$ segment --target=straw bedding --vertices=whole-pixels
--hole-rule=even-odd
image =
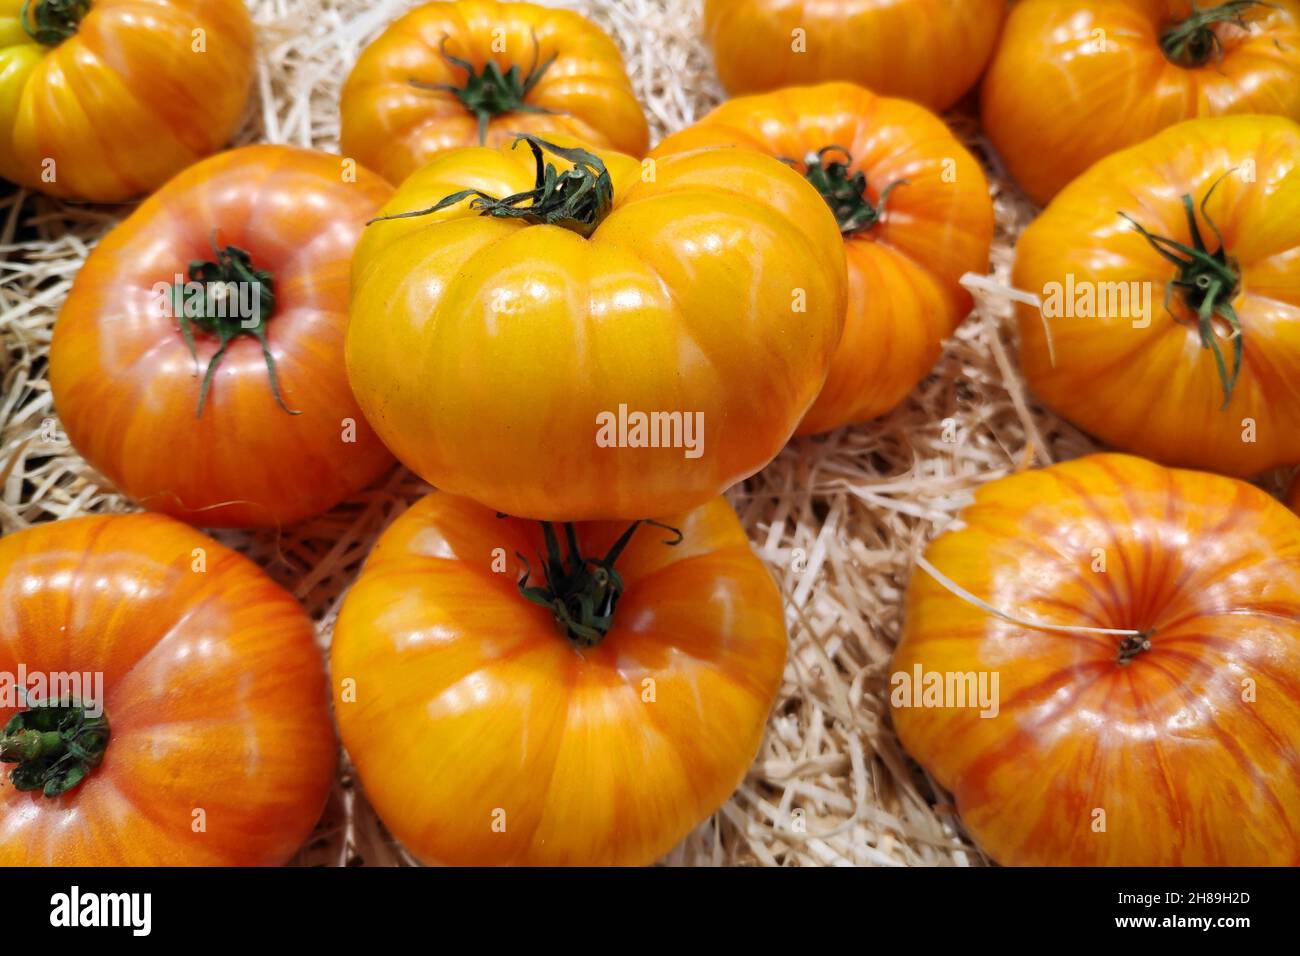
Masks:
[[[1034,404],[1017,369],[1009,301],[993,287],[953,339],[935,369],[900,408],[879,421],[792,443],[770,467],[731,492],[732,502],[784,592],[792,644],[784,680],[760,754],[735,796],[664,859],[675,865],[980,865],[987,862],[964,835],[947,797],[906,758],[887,723],[888,662],[901,625],[900,600],[919,550],[950,522],[980,482],[1092,450],[1089,440]],[[45,374],[46,354],[56,313],[89,249],[130,207],[76,206],[0,185],[0,262],[0,532],[81,514],[128,511],[135,508],[80,459],[59,430]],[[237,142],[268,141],[337,149],[337,90],[362,45],[409,4],[400,0],[257,0],[252,4],[262,43],[254,97]],[[275,533],[222,533],[222,539],[252,556],[300,599],[319,623],[319,644],[326,649],[339,602],[379,531],[427,486],[399,467],[369,490],[320,517]],[[699,34],[698,0],[568,0],[607,29],[621,46],[656,139],[703,114],[722,97]],[[380,825],[344,762],[327,812],[297,862],[318,865],[376,865],[413,862]],[[958,110],[949,119],[985,160],[995,192],[998,226],[991,269],[996,280],[1007,281],[1014,238],[1033,213],[983,146],[973,117]]]

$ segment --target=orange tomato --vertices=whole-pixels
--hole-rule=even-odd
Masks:
[[[437,492],[417,502],[383,533],[342,607],[332,639],[331,668],[339,730],[369,798],[390,831],[425,862],[476,865],[641,865],[664,854],[733,792],[756,753],[783,671],[787,643],[779,593],[726,501],[717,498],[693,512],[662,520],[678,531],[648,523],[621,542],[627,523],[552,527],[550,549],[537,523],[506,518],[464,499]]]
[[[352,250],[366,222],[391,193],[391,186],[361,167],[352,172],[341,158],[287,146],[249,146],[210,158],[175,178],[108,234],[87,259],[59,315],[51,347],[50,378],[56,407],[72,443],[91,464],[144,506],[213,527],[278,526],[318,513],[367,485],[392,463],[390,456],[363,418],[347,383],[343,354]]]
[[[0,699],[0,750],[5,761],[0,796],[0,866],[277,865],[286,862],[312,830],[327,798],[336,758],[325,677],[311,622],[292,597],[247,559],[177,521],[154,514],[73,519],[40,525],[0,539],[0,669],[9,684]],[[28,702],[15,702],[18,688],[31,692]]]
[[[804,435],[876,417],[896,406],[928,372],[940,354],[942,342],[971,310],[971,297],[958,283],[964,272],[986,273],[993,229],[993,207],[981,166],[939,119],[923,107],[904,100],[881,97],[848,83],[830,83],[729,100],[692,126],[665,139],[652,153],[654,157],[705,146],[744,146],[795,163],[837,214],[847,261],[848,294],[845,327],[824,388],[796,431]]]
[[[218,149],[234,132],[247,100],[253,71],[254,43],[250,17],[242,0],[0,0],[0,175],[20,185],[61,197],[102,202],[127,200],[149,192],[194,161]]]
[[[1248,477],[1275,466],[1300,462],[1300,176],[1295,175],[1300,126],[1282,117],[1242,116],[1190,120],[1102,161],[1060,193],[1017,242],[1013,284],[1043,298],[1043,309],[1019,305],[1022,364],[1032,389],[1063,416],[1112,445],[1164,462]]]
[[[704,0],[705,36],[713,50],[718,75],[731,95],[771,90],[784,86],[836,80],[855,82],[883,95],[903,97],[940,111],[952,105],[977,81],[995,45],[1005,5],[1004,0]]]
[[[404,183],[382,212],[399,217],[371,224],[357,247],[346,353],[349,379],[366,416],[399,459],[435,486],[516,516],[553,520],[629,519],[695,508],[764,466],[780,451],[822,386],[841,331],[845,296],[844,251],[835,219],[817,192],[801,176],[774,159],[746,150],[700,150],[662,158],[650,168],[625,155],[521,143],[518,149],[467,148],[442,154]]]
[[[648,128],[614,42],[599,28],[575,12],[525,3],[498,3],[493,0],[456,0],[421,5],[394,22],[362,53],[341,90],[341,150],[397,184],[443,150],[472,145],[499,146],[523,131],[543,138],[574,137],[592,145],[642,156],[648,143]]]
[[[1139,631],[1140,635],[1044,630],[1006,622],[960,598],[918,569],[907,591],[905,629],[891,665],[893,722],[903,746],[953,795],[966,828],[985,851],[1004,865],[1300,865],[1300,775],[1300,520],[1260,489],[1230,478],[1168,469],[1134,457],[1098,455],[988,483],[961,516],[962,528],[937,538],[925,556],[949,580],[1004,613],[1044,625]],[[983,700],[958,693],[959,678],[969,690],[984,682]]]
[[[1300,120],[1300,0],[1276,0],[1195,5],[1189,0],[1025,0],[1014,4],[982,88],[982,124],[1020,187],[1041,204],[1099,159],[1141,141],[1179,121],[1196,117],[1251,113],[1279,114]]]

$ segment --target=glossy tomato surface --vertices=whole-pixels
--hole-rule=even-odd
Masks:
[[[742,146],[793,162],[805,175],[831,172],[818,187],[839,218],[847,263],[848,294],[845,328],[824,388],[798,428],[798,433],[814,433],[878,416],[896,406],[934,365],[944,340],[970,311],[972,298],[958,283],[964,272],[986,273],[993,228],[993,210],[987,181],[977,161],[932,112],[906,100],[878,96],[850,83],[830,83],[732,99],[694,125],[665,139],[651,155],[658,156],[705,146]]]
[[[392,460],[366,422],[347,384],[343,355],[351,255],[365,223],[391,194],[391,187],[372,172],[347,166],[340,157],[287,146],[249,146],[212,157],[175,178],[106,236],[81,268],[56,324],[50,359],[50,376],[56,408],[73,444],[91,464],[144,506],[208,526],[277,526],[318,513],[369,484]],[[234,246],[250,254],[252,268],[269,272],[274,299],[264,326],[275,375],[255,334],[239,334],[217,363],[199,413],[203,379],[221,345],[220,338],[192,325],[193,355],[178,320],[187,303],[158,292],[189,278],[190,262],[215,259],[214,249]]]
[[[181,523],[161,515],[76,518],[37,526],[0,539],[0,669],[9,675],[91,674],[102,678],[102,703],[111,733],[101,761],[79,785],[55,797],[14,788],[11,763],[0,764],[0,866],[277,865],[285,863],[309,834],[323,808],[336,759],[324,672],[310,621],[293,598],[245,558]],[[18,710],[7,699],[0,708],[0,722],[8,722]]]
[[[0,0],[0,177],[55,196],[101,202],[126,200],[146,194],[188,165],[221,147],[233,133],[247,101],[253,70],[254,42],[251,20],[242,0],[93,0],[79,19],[58,21],[63,27],[47,34],[38,28],[56,4],[40,0]]]
[[[732,95],[833,80],[856,82],[882,95],[903,97],[940,110],[949,107],[976,83],[994,48],[1005,6],[1002,0],[704,0],[705,35],[713,51],[716,68],[724,86]]]
[[[523,131],[543,137],[567,136],[641,157],[647,146],[648,128],[615,44],[600,28],[577,13],[529,3],[499,3],[490,0],[425,3],[394,21],[360,56],[341,92],[341,150],[397,184],[444,149],[476,145],[499,146]]]
[[[1066,418],[1112,445],[1166,463],[1247,476],[1300,459],[1300,125],[1280,117],[1244,116],[1190,120],[1101,162],[1063,191],[1023,233],[1017,246],[1013,285],[1044,298],[1043,310],[1020,304],[1021,362],[1033,390]],[[1199,234],[1209,253],[1221,250],[1237,280],[1235,289],[1218,297],[1239,323],[1236,337],[1223,309],[1211,316],[1212,338],[1202,338],[1198,299],[1186,289],[1167,285],[1182,274],[1133,225],[1190,248],[1196,243],[1183,197],[1190,196]],[[1233,379],[1237,344],[1241,347],[1239,374]]]
[[[347,348],[348,377],[367,417],[398,458],[435,486],[513,515],[558,520],[630,519],[696,507],[766,464],[781,449],[822,386],[841,331],[845,298],[844,251],[835,219],[817,192],[797,172],[755,151],[725,149],[676,154],[646,167],[622,154],[599,153],[612,180],[612,209],[586,237],[565,226],[480,215],[466,198],[436,213],[373,223],[357,247]],[[534,186],[534,159],[523,142],[515,149],[468,148],[441,155],[400,187],[384,214],[422,212],[445,197],[472,188],[500,199]],[[637,431],[632,415],[672,416]]]
[[[516,581],[531,570],[530,585],[540,585],[542,538],[538,523],[507,519],[464,499],[436,492],[416,503],[384,533],[343,605],[332,640],[331,672],[340,731],[369,798],[390,831],[422,861],[466,865],[641,865],[655,861],[726,800],[740,782],[757,751],[784,667],[786,640],[780,596],[727,503],[719,498],[688,514],[663,519],[681,534],[642,524],[614,566],[625,587],[606,636],[594,646],[578,646],[562,633],[551,610],[523,599]],[[575,540],[585,558],[605,556],[627,523],[576,525]]]
[[[999,610],[1035,623],[1142,631],[1146,645],[1112,634],[1046,631],[1009,623],[959,598],[918,568],[908,589],[904,633],[892,662],[893,723],[904,746],[952,794],[967,829],[985,851],[1005,865],[1091,866],[1300,865],[1300,779],[1295,771],[1300,732],[1300,520],[1268,494],[1235,479],[1163,467],[1128,456],[1099,455],[991,482],[961,514],[962,527],[932,542],[925,557],[952,582]],[[995,713],[971,706],[917,707],[915,693],[897,694],[916,673],[924,675],[998,675]]]
[[[1013,5],[982,88],[982,123],[1016,181],[1029,196],[1042,204],[1099,159],[1144,140],[1172,124],[1195,117],[1256,113],[1277,114],[1300,120],[1300,0],[1275,0],[1247,5],[1164,0],[1023,0]],[[1196,12],[1224,10],[1229,16],[1191,30],[1171,59],[1161,40]]]

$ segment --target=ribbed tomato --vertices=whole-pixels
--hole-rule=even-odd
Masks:
[[[1142,141],[1174,123],[1196,117],[1252,113],[1280,114],[1300,121],[1300,0],[1278,0],[1196,4],[1185,0],[1022,0],[1013,6],[982,87],[982,123],[1017,182],[1035,201],[1044,202],[1100,158]]]
[[[548,139],[567,136],[641,157],[647,145],[648,129],[615,43],[598,27],[575,12],[536,5],[490,0],[456,0],[424,4],[395,21],[362,53],[343,87],[340,103],[342,151],[397,184],[439,152],[456,147],[508,143],[521,131]]]
[[[993,210],[987,182],[977,161],[934,114],[912,102],[879,96],[848,83],[829,83],[728,100],[693,126],[667,137],[652,153],[655,157],[706,146],[745,146],[793,163],[819,191],[838,218],[847,261],[848,294],[845,327],[824,388],[797,430],[804,435],[875,417],[893,408],[928,372],[940,354],[942,340],[954,330],[971,309],[971,297],[958,283],[964,272],[986,272],[993,229]]]
[[[282,146],[262,145],[230,151],[201,162],[171,181],[105,237],[82,267],[57,321],[49,361],[54,402],[72,443],[92,465],[144,506],[209,526],[276,526],[316,514],[369,484],[392,460],[362,416],[347,383],[343,354],[351,254],[365,223],[393,191],[382,179],[335,156]]]
[[[350,382],[370,422],[399,459],[439,489],[467,496],[511,515],[552,520],[628,519],[694,508],[767,464],[783,446],[823,385],[843,323],[846,279],[843,246],[834,217],[814,188],[782,163],[749,150],[702,150],[670,156],[644,167],[631,157],[528,141],[496,150],[476,147],[441,154],[402,185],[383,213],[401,217],[371,224],[357,247],[346,353]]]
[[[705,33],[722,83],[731,94],[765,91],[791,85],[841,80],[860,84],[879,94],[903,97],[940,111],[950,106],[976,83],[994,48],[1005,6],[1004,0],[704,0]]]
[[[55,196],[104,202],[126,200],[149,192],[177,172],[223,145],[232,135],[244,109],[252,78],[254,51],[252,24],[242,0],[0,0],[0,177]]]
[[[174,520],[156,514],[82,518],[39,525],[0,539],[0,671],[6,680],[0,700],[0,754],[5,762],[0,790],[0,866],[275,865],[285,863],[311,831],[324,806],[336,758],[324,671],[311,622],[292,597],[242,556]]]
[[[421,861],[451,864],[584,865],[647,865],[672,847],[732,793],[755,755],[784,669],[786,638],[779,592],[724,499],[660,523],[605,523],[556,527],[504,517],[464,499],[437,492],[416,503],[383,534],[342,606],[333,637],[331,667],[339,729],[370,800],[387,826]]]
[[[1300,865],[1300,565],[1300,519],[1260,489],[1234,479],[1165,468],[1137,458],[1102,454],[988,483],[961,515],[962,528],[937,538],[925,555],[942,576],[1003,613],[1062,631],[1011,624],[964,600],[918,569],[907,591],[905,630],[892,662],[893,722],[903,746],[953,795],[968,832],[995,860],[1008,865]],[[1071,630],[1079,627],[1139,632],[1118,634]]]
[[[1019,305],[1022,364],[1033,390],[1066,418],[1114,446],[1164,462],[1246,476],[1300,460],[1300,174],[1300,125],[1281,117],[1239,116],[1190,120],[1100,162],[1061,193],[1023,233],[1017,245],[1013,284],[1044,299],[1043,309]]]

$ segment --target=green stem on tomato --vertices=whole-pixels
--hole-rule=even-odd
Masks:
[[[1166,284],[1164,302],[1165,310],[1174,315],[1169,306],[1173,296],[1178,293],[1186,305],[1195,313],[1202,347],[1213,353],[1224,393],[1223,410],[1229,406],[1241,369],[1244,348],[1243,330],[1232,303],[1240,284],[1240,274],[1235,261],[1228,256],[1221,233],[1209,217],[1206,206],[1215,189],[1233,169],[1211,184],[1200,204],[1201,215],[1218,240],[1218,248],[1212,252],[1208,250],[1201,233],[1192,196],[1185,193],[1182,198],[1192,244],[1188,245],[1150,232],[1127,213],[1119,212],[1161,256],[1177,267],[1177,275]],[[1230,330],[1229,338],[1233,345],[1233,358],[1231,371],[1227,366],[1215,327],[1216,317],[1225,322]]]
[[[90,0],[34,0],[24,0],[19,19],[24,31],[36,42],[49,46],[56,46],[75,34],[81,20],[91,8]]]
[[[541,522],[546,550],[540,557],[545,586],[528,586],[532,572],[530,564],[522,554],[517,555],[524,566],[524,572],[518,583],[518,590],[525,599],[549,610],[561,632],[578,646],[588,648],[597,646],[612,626],[614,612],[625,587],[614,565],[641,524],[647,524],[672,532],[676,537],[664,543],[672,547],[680,543],[684,537],[679,530],[645,518],[632,523],[614,543],[603,558],[587,558],[581,554],[574,525],[568,522],[563,525],[568,553],[563,555],[554,526],[551,522]]]
[[[90,716],[85,705],[74,699],[65,704],[40,704],[15,714],[0,733],[0,761],[17,764],[10,774],[11,781],[17,791],[40,791],[47,797],[56,797],[78,786],[101,762],[109,743],[111,732],[106,715]]]
[[[844,148],[832,144],[806,156],[802,163],[806,180],[816,188],[835,215],[842,234],[849,235],[870,230],[882,219],[889,194],[899,185],[909,185],[907,180],[898,180],[887,185],[874,205],[869,201],[866,175],[860,170],[851,174],[852,155]],[[788,164],[797,168],[801,164],[794,160],[782,159]],[[830,157],[837,153],[844,157],[843,162]]]
[[[1191,13],[1185,18],[1172,24],[1163,31],[1160,38],[1161,50],[1170,62],[1186,68],[1198,68],[1223,54],[1223,43],[1213,26],[1218,23],[1231,23],[1243,29],[1250,29],[1243,15],[1254,6],[1270,7],[1274,5],[1260,0],[1232,0],[1207,9],[1200,9],[1193,0]]]

